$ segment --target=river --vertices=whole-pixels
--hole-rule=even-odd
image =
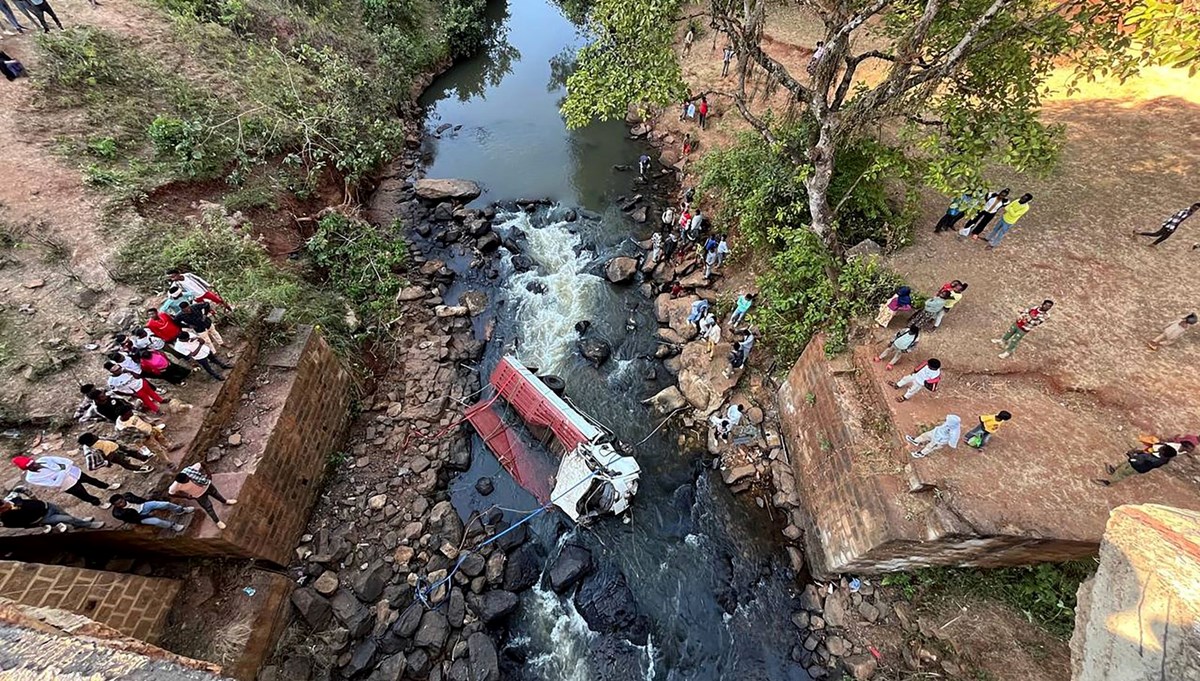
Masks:
[[[485,189],[476,206],[524,197],[552,199],[556,208],[503,213],[495,221],[534,262],[535,268],[519,273],[505,255],[498,279],[467,268],[464,256],[452,261],[460,275],[447,300],[469,289],[487,290],[492,306],[489,315],[475,321],[480,335],[491,321],[496,327],[480,370],[486,375],[504,351],[512,351],[526,364],[564,378],[570,398],[587,413],[609,426],[620,440],[632,443],[651,437],[635,451],[644,472],[629,524],[611,518],[568,534],[591,549],[598,561],[621,568],[650,627],[649,642],[629,653],[638,679],[808,679],[788,653],[802,638],[788,619],[795,606],[796,584],[776,541],[771,518],[748,498],[735,499],[695,452],[682,452],[670,427],[650,436],[657,423],[638,402],[668,384],[665,370],[650,358],[655,348],[653,306],[634,286],[615,287],[600,276],[600,266],[617,253],[637,253],[630,239],[646,239],[650,229],[634,224],[614,206],[619,196],[642,192],[631,172],[614,170],[616,164],[634,165],[644,149],[619,121],[568,132],[558,112],[571,55],[585,38],[554,5],[541,0],[489,3],[495,35],[483,54],[457,65],[432,83],[421,100],[427,111],[427,176],[476,179]],[[567,600],[536,587],[525,594],[504,646],[506,678],[574,680],[609,678],[596,651],[604,646]],[[463,514],[497,504],[508,509],[534,509],[537,501],[513,482],[476,438],[472,468],[451,482],[452,500]],[[574,349],[574,324],[585,318],[613,347],[613,357],[597,370],[583,360]],[[534,526],[535,534],[552,549],[557,524],[545,515]],[[483,475],[494,477],[497,492],[480,497],[473,485]],[[578,208],[584,217],[571,223],[563,219],[567,208]]]

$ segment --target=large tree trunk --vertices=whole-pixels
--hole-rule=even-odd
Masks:
[[[809,150],[809,161],[814,168],[805,181],[811,217],[811,229],[822,241],[831,257],[832,265],[826,268],[831,281],[836,281],[843,261],[843,249],[837,233],[835,218],[828,197],[829,188],[834,169],[835,146],[833,140],[832,123],[822,120],[817,140]]]

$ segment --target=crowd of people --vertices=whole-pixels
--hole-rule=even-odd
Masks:
[[[75,517],[50,501],[39,499],[31,488],[69,495],[98,508],[109,510],[116,521],[181,531],[185,526],[176,519],[194,512],[194,508],[159,499],[146,499],[129,492],[102,498],[93,491],[116,491],[122,485],[92,476],[112,466],[141,474],[174,469],[166,455],[180,447],[165,436],[166,425],[157,416],[190,410],[192,406],[171,396],[159,381],[182,387],[201,368],[213,381],[225,380],[215,367],[232,368],[218,357],[216,349],[225,346],[214,320],[215,307],[233,310],[206,280],[190,272],[171,271],[166,277],[167,292],[160,306],[147,308],[145,324],[131,333],[116,333],[104,361],[105,381],[80,385],[82,400],[74,411],[74,419],[88,429],[76,438],[78,460],[64,454],[13,457],[10,462],[23,472],[24,484],[14,487],[0,504],[0,525],[11,528],[41,528],[43,532],[64,531],[72,527],[95,529],[105,525],[93,517]],[[212,484],[210,474],[198,463],[178,471],[164,496],[178,500],[193,500],[223,530],[226,526],[213,508],[212,500],[231,506],[237,499],[226,499]]]

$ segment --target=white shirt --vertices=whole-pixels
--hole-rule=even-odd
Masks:
[[[699,230],[702,225],[703,217],[702,213],[698,212],[692,219],[690,225],[690,229],[695,230]]]
[[[211,353],[211,348],[197,338],[193,338],[188,341],[176,340],[173,344],[174,350],[181,355],[188,356],[198,360],[207,358]]]
[[[998,195],[989,199],[985,204],[982,210],[988,213],[996,213],[1004,205],[1005,201],[1003,198]]]
[[[184,290],[198,297],[211,290],[211,286],[207,281],[192,273],[184,273],[181,280],[177,282]]]
[[[915,382],[921,383],[922,384],[937,378],[940,376],[940,369],[933,369],[928,366],[924,366],[918,371],[911,374]]]
[[[664,224],[673,225],[675,221],[675,215],[673,210],[669,208],[662,213],[661,220]]]
[[[28,483],[62,490],[68,489],[77,483],[82,471],[70,460],[62,457],[50,456],[44,456],[37,459],[37,463],[42,465],[42,469],[38,471],[27,471],[25,478]]]
[[[716,249],[717,253],[722,254],[729,254],[730,250],[725,240],[723,238],[718,244]]]
[[[704,333],[705,340],[715,344],[720,342],[721,336],[721,330],[718,324],[713,323]]]
[[[123,355],[124,359],[120,363],[120,367],[129,373],[135,376],[139,376],[143,373],[140,364],[127,355]]]
[[[142,350],[150,349],[153,350],[162,350],[165,345],[164,341],[152,333],[148,331],[146,338],[133,337],[132,344],[135,349]]]
[[[743,414],[739,408],[739,405],[735,404],[731,404],[728,409],[726,415],[726,420],[728,421],[730,428],[736,427],[741,421]]]
[[[108,386],[115,392],[130,395],[134,394],[141,389],[144,382],[142,379],[127,373],[123,373],[115,376],[110,376],[107,382]]]

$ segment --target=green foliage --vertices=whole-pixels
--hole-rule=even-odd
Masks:
[[[1189,76],[1194,76],[1200,68],[1200,12],[1194,2],[1190,3],[1185,0],[1144,0],[1136,4],[1124,17],[1124,26],[1132,28],[1131,39],[1133,48],[1141,52],[1144,60],[1179,68],[1189,68]]]
[[[977,569],[928,568],[909,573],[892,573],[883,577],[882,585],[899,588],[904,597],[909,600],[933,597],[944,598],[962,595],[978,598],[998,600],[1016,609],[1057,637],[1065,639],[1070,636],[1074,625],[1074,611],[1079,585],[1094,573],[1096,568],[1094,559],[1062,563],[1043,563],[1031,566],[985,570]]]
[[[192,22],[201,23],[214,23],[239,31],[246,31],[254,16],[245,0],[158,0],[159,4],[173,15]]]
[[[161,274],[170,268],[183,268],[202,273],[227,300],[238,307],[235,314],[241,324],[250,321],[244,316],[260,305],[265,308],[284,307],[290,321],[319,325],[338,347],[345,349],[352,340],[343,320],[345,307],[337,297],[311,284],[298,272],[275,265],[261,243],[233,229],[218,215],[207,215],[200,226],[165,225],[148,222],[133,233],[119,254],[116,276],[120,281],[151,290],[161,286]]]
[[[569,127],[579,128],[596,119],[613,119],[623,117],[630,103],[653,106],[663,106],[680,101],[687,93],[679,64],[672,47],[674,27],[681,0],[596,0],[589,15],[592,40],[579,51],[577,68],[567,80],[567,96],[562,105],[562,112]]]
[[[179,176],[189,179],[212,177],[222,174],[229,160],[231,140],[221,135],[215,134],[212,125],[199,119],[185,120],[173,116],[159,115],[150,124],[147,134],[155,149],[157,158],[167,161]]]
[[[482,47],[488,28],[486,17],[486,0],[446,0],[442,17],[443,26],[452,57],[457,58],[469,56],[475,53]]]
[[[794,166],[785,148],[789,144],[801,144],[806,135],[803,124],[777,129],[778,145],[771,145],[754,134],[743,134],[733,146],[712,151],[700,161],[700,192],[715,196],[721,223],[738,224],[738,238],[765,254],[770,267],[759,279],[760,295],[753,318],[785,363],[794,360],[815,333],[826,330],[828,352],[844,349],[851,319],[869,313],[899,284],[898,277],[872,259],[856,259],[842,266],[813,232],[805,228],[810,219],[808,198],[803,182],[809,168]],[[910,237],[914,213],[912,188],[902,180],[911,174],[900,152],[868,140],[841,149],[830,189],[830,202],[841,205],[837,230],[846,244],[870,237],[886,247],[906,243]]]
[[[104,137],[99,137],[88,140],[87,147],[90,154],[96,157],[103,159],[110,160],[115,158],[117,153],[117,142],[111,137],[106,136]]]
[[[389,233],[361,220],[348,218],[340,213],[331,212],[320,220],[317,231],[307,242],[307,248],[317,265],[327,272],[330,285],[367,315],[369,324],[389,322],[383,317],[394,308],[396,295],[404,284],[404,280],[398,273],[404,269],[408,259],[407,244],[398,237],[400,230]]]

